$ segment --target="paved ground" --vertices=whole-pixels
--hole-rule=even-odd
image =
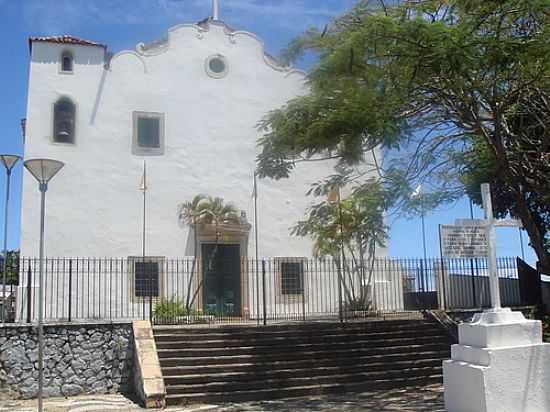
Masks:
[[[405,390],[317,397],[284,400],[218,405],[200,405],[184,407],[172,407],[165,410],[167,412],[327,412],[331,411],[346,412],[444,412],[442,386],[431,386],[423,388],[413,388]],[[119,395],[109,395],[105,396],[88,396],[65,399],[46,399],[44,406],[45,412],[127,412],[144,411],[131,401]],[[0,412],[36,412],[36,401],[0,401]]]
[[[420,388],[398,391],[388,391],[373,393],[350,394],[334,396],[329,396],[288,400],[249,403],[232,405],[224,405],[213,409],[213,411],[242,412],[325,412],[333,411],[344,412],[391,412],[395,411],[412,412],[444,412],[442,387],[433,386],[428,388],[418,389]]]

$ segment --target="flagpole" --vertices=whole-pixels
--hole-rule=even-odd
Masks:
[[[259,261],[258,234],[258,224],[257,201],[258,194],[257,189],[257,173],[258,172],[254,171],[254,223],[255,245],[255,260],[256,282],[257,287],[256,290],[256,302],[257,300],[256,311],[257,322],[259,325],[259,315],[260,311],[259,296],[259,264],[258,259]]]
[[[144,161],[143,168],[143,183],[142,187],[143,195],[143,215],[142,238],[142,257],[145,258],[146,254],[146,238],[145,240],[146,232],[146,193],[147,189],[146,176],[146,161]]]
[[[423,256],[422,275],[421,284],[422,292],[426,292],[427,280],[426,274],[427,268],[427,256],[426,239],[425,216],[424,206],[422,203],[421,222],[422,229],[423,251]]]
[[[142,247],[141,251],[142,257],[142,267],[146,269],[145,260],[145,231],[146,227],[147,193],[147,166],[145,160],[143,162],[143,173],[141,185],[141,189],[143,192],[143,218]],[[149,280],[148,284],[149,288],[149,321],[153,320],[152,319],[152,313],[153,309],[152,294],[153,281],[151,272],[149,275]],[[143,297],[143,320],[145,320],[145,297]]]

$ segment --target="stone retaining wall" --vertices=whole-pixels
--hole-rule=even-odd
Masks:
[[[70,396],[93,393],[98,394],[130,391],[132,387],[130,374],[133,368],[133,338],[132,325],[128,323],[96,323],[92,324],[57,324],[44,326],[45,347],[44,356],[44,397],[63,396]],[[36,397],[38,388],[38,343],[36,327],[27,325],[0,325],[0,398],[20,398],[27,399]]]

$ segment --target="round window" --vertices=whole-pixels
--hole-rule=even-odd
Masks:
[[[225,77],[228,71],[227,62],[224,56],[216,55],[208,58],[206,62],[206,70],[208,74],[212,77],[216,78],[220,78]]]

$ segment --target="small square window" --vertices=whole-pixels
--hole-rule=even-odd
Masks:
[[[73,73],[74,60],[72,52],[71,52],[67,50],[62,52],[61,59],[61,65],[60,69],[61,73],[69,73],[69,74]]]
[[[138,136],[138,146],[144,148],[160,148],[160,119],[151,117],[138,117],[138,131],[137,129]]]
[[[164,114],[158,113],[134,112],[133,117],[133,142],[132,153],[139,155],[160,155],[164,154]]]

